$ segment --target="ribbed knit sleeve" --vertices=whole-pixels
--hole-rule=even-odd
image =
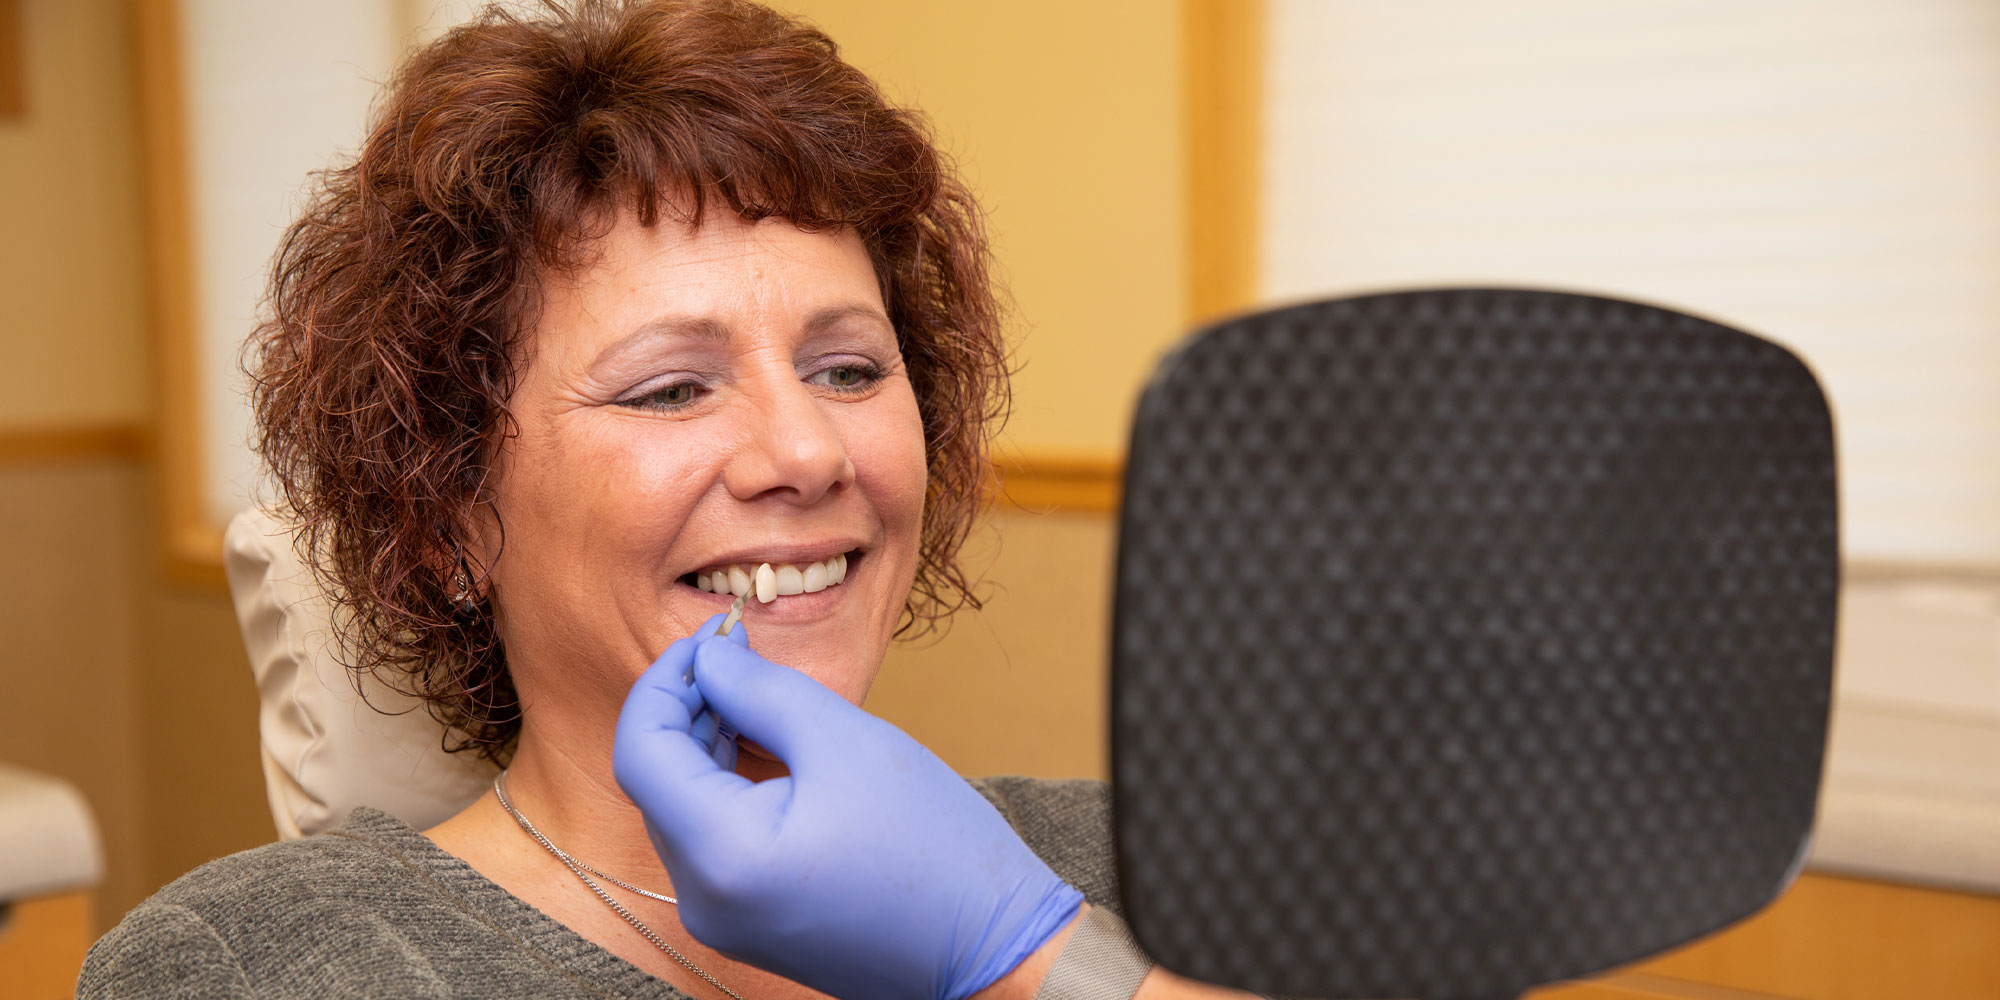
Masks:
[[[170,1000],[205,998],[220,1000],[248,1000],[253,994],[238,960],[224,940],[191,909],[168,903],[147,902],[136,908],[90,949],[77,984],[76,996],[81,1000]]]
[[[993,802],[1031,850],[1041,857],[1055,873],[1083,893],[1090,903],[1122,914],[1112,836],[1110,790],[1108,783],[1085,779],[1040,779],[1016,776],[975,778],[970,782]]]

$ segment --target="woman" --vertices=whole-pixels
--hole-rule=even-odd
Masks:
[[[987,433],[1005,402],[1003,353],[977,213],[912,117],[893,108],[814,31],[749,3],[584,3],[531,21],[493,12],[425,49],[401,72],[357,161],[327,174],[277,259],[270,317],[252,343],[262,451],[303,526],[303,547],[341,603],[347,658],[423,696],[469,750],[508,764],[503,785],[448,822],[422,833],[366,809],[335,833],[260,849],[203,866],[141,905],[91,951],[79,996],[379,995],[1004,997],[1205,993],[1142,965],[1093,906],[1114,903],[1101,785],[1012,780],[969,786],[905,735],[859,710],[891,637],[971,601],[955,557],[979,502]],[[715,635],[736,595],[755,590],[740,627]]]

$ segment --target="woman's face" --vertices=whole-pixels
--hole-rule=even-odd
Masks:
[[[799,668],[858,705],[873,681],[916,572],[927,464],[920,415],[867,252],[852,232],[808,233],[780,220],[750,224],[719,210],[695,230],[667,219],[649,229],[622,215],[580,274],[550,281],[536,330],[525,341],[510,407],[519,433],[503,443],[491,485],[499,553],[488,582],[530,732],[539,715],[615,713],[631,683],[663,649],[730,605],[732,596],[698,589],[695,576],[749,574],[768,562],[783,591],[793,569],[806,587],[839,578],[838,556],[847,558],[841,582],[761,603],[753,593],[744,617],[753,647],[775,662]]]

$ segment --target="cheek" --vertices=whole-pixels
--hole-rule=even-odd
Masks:
[[[521,440],[537,442],[512,454],[498,486],[502,549],[494,579],[504,616],[531,635],[564,635],[564,641],[606,663],[658,639],[632,634],[655,619],[659,596],[674,582],[661,576],[665,553],[697,523],[704,470],[688,457],[717,452],[662,438],[669,425],[608,425],[600,429],[573,423],[566,433],[523,434]]]
[[[857,473],[890,534],[886,543],[914,565],[916,543],[920,536],[927,481],[927,459],[921,414],[906,384],[875,417],[862,440],[865,452],[856,456]]]
[[[713,453],[678,441],[647,441],[644,427],[636,435],[628,428],[625,433],[574,434],[549,439],[549,445],[528,458],[533,464],[531,476],[520,476],[521,488],[510,497],[525,516],[507,525],[509,547],[532,532],[538,549],[559,545],[562,553],[581,558],[592,552],[637,545],[658,546],[678,535],[700,495],[701,469],[689,457]]]

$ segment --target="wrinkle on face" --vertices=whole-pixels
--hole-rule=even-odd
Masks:
[[[649,229],[624,216],[607,231],[586,269],[550,280],[511,403],[519,429],[495,461],[494,504],[506,527],[505,549],[494,564],[492,592],[512,670],[529,714],[584,725],[613,718],[627,688],[658,652],[708,618],[715,599],[679,579],[716,553],[785,540],[853,539],[866,548],[833,613],[817,621],[787,622],[774,607],[746,615],[753,645],[771,659],[803,670],[858,704],[871,684],[917,571],[926,468],[922,421],[867,252],[852,232],[806,232],[776,219],[748,223],[713,212],[697,230],[667,220]],[[847,394],[811,380],[843,359],[877,362],[887,375],[868,392]],[[676,411],[636,408],[630,400],[685,376],[704,386],[698,402]]]

